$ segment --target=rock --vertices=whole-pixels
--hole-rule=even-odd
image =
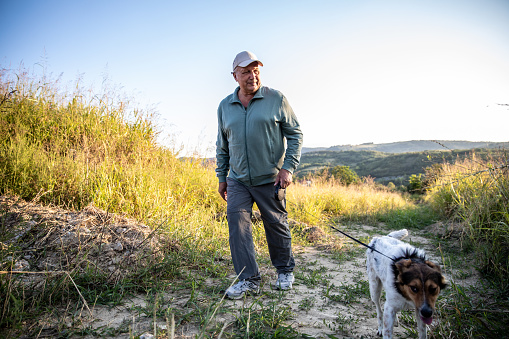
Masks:
[[[30,266],[30,265],[28,261],[24,259],[20,259],[22,260],[17,260],[14,264],[13,270],[16,271],[21,271],[28,270]]]
[[[127,228],[125,227],[117,227],[115,231],[116,233],[121,234],[126,232],[127,230]]]
[[[116,242],[118,243],[112,244],[112,249],[118,252],[122,251],[123,250],[123,246],[121,242]]]

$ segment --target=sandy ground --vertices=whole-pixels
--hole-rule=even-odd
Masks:
[[[327,286],[320,284],[316,286],[307,286],[301,279],[297,278],[293,289],[284,293],[281,299],[282,305],[290,306],[293,316],[286,323],[291,325],[299,332],[315,338],[329,338],[327,334],[333,335],[339,338],[347,337],[358,338],[376,338],[376,323],[374,306],[368,299],[362,298],[357,302],[350,304],[333,301],[323,295]],[[353,258],[338,264],[338,260],[314,247],[296,249],[295,254],[297,267],[305,267],[318,270],[323,273],[324,277],[336,286],[343,284],[352,285],[359,279],[365,279],[365,259],[361,257]],[[127,322],[136,329],[137,333],[148,332],[153,333],[153,320],[149,317],[138,317],[132,310],[137,307],[143,307],[147,304],[144,298],[141,296],[126,303],[122,306],[111,309],[103,306],[98,306],[93,309],[93,328],[108,327],[118,328],[123,322]],[[166,294],[164,299],[173,300],[169,306],[175,309],[183,308],[190,297],[190,291],[179,291],[178,293]],[[192,338],[199,333],[199,329],[191,325],[184,325],[176,328],[175,333],[177,338]],[[250,304],[250,300],[259,297],[251,296],[244,300],[223,300],[223,308],[233,310],[243,307],[246,302]],[[222,323],[232,323],[235,319],[233,315],[222,313],[216,317],[215,321]],[[262,287],[261,296],[264,292],[276,293],[267,281]],[[160,330],[166,330],[166,324],[163,320],[157,324]],[[397,327],[395,333],[402,333],[403,327]],[[128,335],[121,335],[116,338],[128,338]],[[210,295],[201,298],[209,299]],[[298,269],[295,276],[299,276]],[[339,316],[344,321],[339,321]]]
[[[290,307],[293,315],[286,323],[296,329],[299,333],[315,338],[378,338],[376,331],[377,326],[375,309],[373,303],[367,297],[356,297],[352,303],[333,300],[339,294],[334,287],[345,286],[356,286],[359,282],[367,280],[365,269],[365,258],[363,249],[357,249],[357,254],[341,259],[336,258],[328,251],[315,247],[295,248],[296,268],[295,274],[297,278],[293,289],[287,292],[281,297],[281,305]],[[124,322],[133,323],[137,333],[153,333],[153,321],[148,317],[143,318],[133,317],[132,308],[138,306],[145,306],[144,298],[140,297],[112,310],[104,307],[95,307],[93,327],[118,327]],[[164,297],[172,302],[169,306],[176,309],[183,308],[190,297],[190,291],[179,291],[178,293],[168,294]],[[195,326],[188,324],[179,326],[175,330],[176,338],[193,338],[199,333],[199,329]],[[222,308],[232,310],[239,309],[257,297],[251,296],[244,300],[224,300]],[[428,250],[432,249],[428,239],[417,234],[412,234],[407,238],[408,242],[419,244],[419,247]],[[231,324],[235,319],[233,314],[218,314],[215,321],[221,324]],[[318,283],[314,286],[305,283],[306,278],[313,272],[321,272],[320,278],[322,283]],[[403,325],[394,328],[394,338],[407,338],[408,334]],[[267,280],[262,287],[262,293],[275,293]],[[335,284],[330,293],[333,298],[324,297],[326,290],[331,284]],[[167,327],[166,322],[158,322],[158,329],[165,331]],[[265,275],[273,277],[272,268],[266,267]],[[439,257],[433,255],[428,251],[432,260],[440,263]],[[359,226],[360,229],[374,229],[369,226]],[[203,301],[208,300],[210,296],[203,295]],[[116,338],[128,338],[128,335],[121,335]],[[361,231],[356,235],[367,235]]]

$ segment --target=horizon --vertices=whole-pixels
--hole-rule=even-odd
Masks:
[[[450,142],[477,143],[500,144],[509,143],[509,141],[481,141],[459,140],[407,140],[403,141],[399,141],[384,143],[370,143],[370,142],[359,144],[343,144],[339,145],[325,146],[310,147],[303,145],[302,150],[307,149],[302,154],[314,151],[318,152],[325,151],[335,147],[353,147],[366,145],[373,146],[395,144],[401,143],[416,142],[433,142],[440,146],[444,147],[444,151],[447,151],[447,143]],[[207,156],[199,155],[195,154],[193,155],[186,154],[178,157],[181,158],[193,158],[195,157],[205,159],[215,159],[215,154],[210,154]],[[454,148],[452,150],[469,150],[469,148],[462,149]],[[352,150],[355,151],[367,151],[365,150]],[[330,150],[334,152],[337,150]],[[445,145],[440,145],[443,143]]]
[[[471,140],[442,140],[422,139],[413,139],[409,140],[404,140],[389,142],[373,143],[375,142],[368,142],[357,144],[338,144],[330,146],[321,146],[313,147],[303,146],[303,148],[328,148],[342,146],[352,146],[373,145],[380,145],[397,143],[414,142],[423,142],[421,141],[430,142],[458,142],[481,143],[509,143],[509,139],[506,141],[497,141],[479,140],[475,141]]]

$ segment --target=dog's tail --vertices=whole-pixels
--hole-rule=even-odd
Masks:
[[[408,232],[407,229],[402,229],[398,231],[394,231],[388,234],[388,236],[396,239],[400,240],[408,236]]]

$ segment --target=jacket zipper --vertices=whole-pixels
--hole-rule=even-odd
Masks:
[[[245,112],[245,137],[245,150],[247,166],[248,176],[250,184],[250,186],[253,186],[252,178],[251,176],[249,158],[247,140],[248,140],[247,133],[248,113],[249,106],[251,105],[251,102],[249,102],[247,107],[241,106],[244,108]]]

